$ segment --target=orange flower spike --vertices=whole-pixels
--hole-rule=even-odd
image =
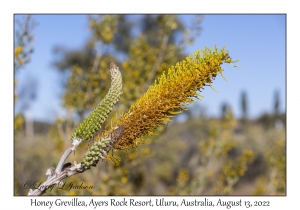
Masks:
[[[147,135],[152,135],[157,127],[170,121],[170,118],[186,109],[183,107],[194,102],[193,98],[204,98],[197,91],[203,89],[205,85],[211,85],[218,73],[222,74],[223,70],[220,64],[227,63],[231,64],[237,61],[232,61],[228,54],[228,51],[223,48],[220,51],[216,48],[213,50],[206,48],[205,49],[196,51],[193,55],[188,57],[184,60],[169,68],[169,70],[164,72],[154,83],[154,85],[149,87],[145,94],[130,107],[128,111],[122,114],[120,119],[116,122],[116,126],[125,125],[125,130],[123,136],[114,146],[116,149],[123,150],[136,146],[137,143],[143,142],[141,138]],[[95,139],[105,136],[112,131],[113,128],[105,131]]]

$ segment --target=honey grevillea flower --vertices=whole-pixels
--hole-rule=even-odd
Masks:
[[[114,148],[120,150],[128,149],[135,146],[140,142],[142,142],[144,136],[155,134],[155,130],[159,125],[166,124],[175,115],[181,113],[185,108],[185,106],[194,102],[193,98],[202,98],[199,92],[207,85],[211,86],[214,79],[218,74],[222,74],[223,70],[221,66],[223,63],[227,63],[231,64],[237,61],[232,61],[225,47],[219,50],[215,46],[214,50],[207,48],[197,51],[191,56],[171,67],[168,71],[163,73],[154,83],[154,85],[149,87],[145,94],[130,107],[129,110],[123,113],[120,118],[111,129],[106,130],[101,134],[95,137],[96,141],[105,137],[112,132],[115,127],[124,126],[124,132],[120,140],[115,143]]]
[[[84,140],[88,140],[92,138],[95,133],[101,128],[101,126],[106,119],[116,103],[118,102],[122,93],[122,77],[118,67],[111,61],[110,64],[111,82],[111,86],[107,94],[88,117],[77,127],[73,133],[71,139],[72,143],[75,139],[80,141]]]

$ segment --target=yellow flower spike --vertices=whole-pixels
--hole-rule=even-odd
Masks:
[[[116,122],[116,126],[124,125],[125,129],[123,136],[114,146],[115,149],[124,150],[135,146],[139,143],[143,143],[143,137],[155,133],[155,129],[160,125],[164,124],[170,121],[170,118],[186,109],[183,107],[194,102],[193,98],[204,98],[197,91],[203,89],[205,85],[211,85],[215,77],[223,72],[223,70],[220,65],[224,63],[232,63],[232,61],[228,54],[228,51],[223,48],[219,51],[215,46],[215,49],[204,48],[202,51],[198,50],[191,56],[171,67],[166,71],[164,71],[160,77],[154,81],[154,85],[149,87],[145,94],[130,107],[129,110],[122,114],[120,119]],[[105,131],[95,139],[99,139],[111,132],[113,130],[110,129]]]

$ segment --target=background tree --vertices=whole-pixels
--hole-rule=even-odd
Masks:
[[[248,112],[248,106],[247,95],[246,91],[243,91],[241,94],[241,102],[242,118],[242,123],[245,124],[247,120]]]
[[[20,92],[18,96],[16,89],[18,83],[17,79],[18,72],[26,66],[31,60],[31,55],[34,49],[33,45],[34,37],[33,30],[36,25],[36,23],[30,15],[26,15],[19,19],[17,19],[15,15],[14,41],[14,76],[15,74],[14,83],[14,135],[15,133],[14,139],[14,143],[15,148],[19,146],[21,148],[24,144],[24,137],[21,133],[23,125],[24,125],[25,118],[23,113],[24,109],[19,112],[16,112],[16,104],[19,97],[19,101],[24,102],[23,97],[25,92]],[[24,175],[23,169],[27,166],[22,161],[22,157],[18,156],[14,160],[14,173],[20,175]],[[16,193],[20,192],[19,187],[22,183],[18,179],[14,181],[14,186]],[[22,136],[20,139],[15,136],[21,134]],[[30,94],[28,95],[35,96]]]
[[[182,52],[187,45],[192,43],[194,38],[199,35],[201,29],[200,25],[201,19],[197,17],[191,28],[185,28],[179,19],[176,15],[101,15],[97,16],[89,16],[90,26],[92,36],[85,46],[82,50],[71,51],[63,50],[57,46],[56,50],[60,55],[54,65],[61,71],[68,71],[70,75],[66,85],[66,90],[63,97],[64,105],[67,109],[74,109],[74,113],[82,120],[85,115],[98,103],[107,91],[109,86],[108,78],[107,63],[111,59],[123,68],[124,85],[123,94],[121,101],[122,106],[121,109],[125,110],[129,105],[143,94],[149,85],[153,83],[155,77],[177,60],[181,60],[184,56]]]
[[[33,138],[34,134],[34,126],[32,116],[32,112],[31,107],[32,103],[37,97],[37,90],[38,84],[36,79],[31,75],[29,75],[25,83],[20,86],[19,97],[19,102],[18,107],[21,112],[22,113],[26,114],[25,123],[25,132],[26,138]]]
[[[24,15],[22,18],[18,19],[15,16],[15,21],[14,46],[14,71],[15,75],[14,86],[14,102],[16,103],[18,98],[18,94],[16,92],[16,87],[18,83],[17,79],[16,78],[18,73],[21,69],[25,67],[25,65],[29,63],[31,59],[31,53],[32,55],[34,49],[33,46],[34,37],[33,30],[36,25],[36,23],[32,18],[30,15]],[[16,113],[16,111],[15,110],[14,129],[15,131],[19,131],[22,126],[24,122],[24,115],[21,113]]]
[[[226,114],[227,113],[229,109],[229,105],[225,102],[223,104],[222,102],[221,109],[221,118],[224,119]]]
[[[278,116],[280,112],[280,98],[279,91],[275,91],[274,94],[274,110],[273,112],[275,116]]]
[[[263,115],[259,117],[258,122],[262,123],[262,125],[266,128],[275,128],[273,127],[282,128],[286,123],[286,117],[285,112],[281,113],[280,112],[280,96],[278,91],[274,91],[274,96],[273,94],[274,99],[273,108],[273,112],[271,113],[264,113]]]

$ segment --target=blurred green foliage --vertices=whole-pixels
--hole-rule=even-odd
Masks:
[[[35,26],[36,26],[36,23],[33,18],[29,15],[25,15],[19,19],[15,19],[15,23],[16,23],[15,27],[14,48],[14,67],[15,75],[21,69],[28,63],[30,62],[31,58],[31,53],[32,55],[34,49],[33,45],[34,37],[33,31]],[[20,130],[24,123],[24,117],[22,113],[15,113],[14,120],[14,131],[17,132]],[[14,101],[16,102],[18,98],[16,91],[14,91]],[[18,83],[18,82],[15,77],[14,82],[14,90],[15,90]]]
[[[208,124],[208,132],[205,138],[198,139],[198,151],[194,153],[197,154],[198,163],[195,167],[194,172],[189,172],[194,174],[192,178],[186,169],[181,169],[177,177],[178,185],[172,186],[169,193],[172,195],[229,195],[234,189],[234,187],[239,180],[246,172],[248,168],[247,167],[253,160],[254,154],[251,149],[243,149],[238,155],[234,156],[230,155],[230,152],[238,148],[237,141],[233,138],[234,134],[234,127],[236,122],[231,109],[229,109],[225,114],[223,119],[221,121],[209,120],[205,120]]]
[[[225,108],[221,119],[209,119],[204,117],[190,118],[184,123],[174,122],[164,127],[159,127],[156,132],[160,135],[148,137],[144,143],[135,148],[124,151],[114,151],[110,154],[112,158],[83,173],[66,179],[65,189],[59,189],[56,185],[52,190],[48,189],[46,195],[253,195],[285,195],[285,127],[275,127],[273,123],[266,127],[257,121],[245,124],[235,118],[231,109]],[[123,93],[121,100],[107,121],[105,126],[110,126],[110,120],[115,121],[120,113],[127,109],[135,100],[141,96],[158,75],[175,63],[185,57],[183,51],[201,32],[201,16],[195,17],[195,22],[190,26],[184,25],[176,15],[146,15],[129,17],[124,15],[89,16],[91,38],[82,49],[75,51],[60,50],[62,56],[54,63],[61,72],[65,72],[68,77],[65,83],[62,101],[67,114],[66,118],[59,118],[51,126],[48,133],[37,133],[34,139],[23,141],[24,130],[15,126],[15,130],[20,129],[19,133],[15,135],[15,160],[14,195],[26,195],[28,191],[25,181],[31,183],[43,181],[47,178],[44,174],[47,168],[56,166],[64,150],[70,143],[71,135],[78,123],[83,120],[102,99],[108,91],[109,85],[109,60],[114,60],[122,72],[123,80]],[[86,142],[76,149],[76,153],[69,157],[70,162],[81,159],[92,142]],[[72,182],[94,187],[91,189],[68,189]],[[14,123],[21,123],[16,118]]]
[[[257,181],[255,190],[253,194],[256,195],[286,195],[286,146],[285,137],[283,133],[275,132],[279,135],[276,138],[274,135],[274,141],[268,143],[269,148],[264,154],[264,158],[266,162],[266,166],[267,170],[259,177]]]
[[[14,66],[15,70],[18,70],[25,66],[26,64],[30,62],[31,58],[30,54],[32,54],[34,49],[33,45],[34,39],[34,35],[33,31],[36,26],[36,22],[34,20],[31,15],[25,15],[19,19],[15,19],[16,27],[15,25],[15,30],[14,57]]]

